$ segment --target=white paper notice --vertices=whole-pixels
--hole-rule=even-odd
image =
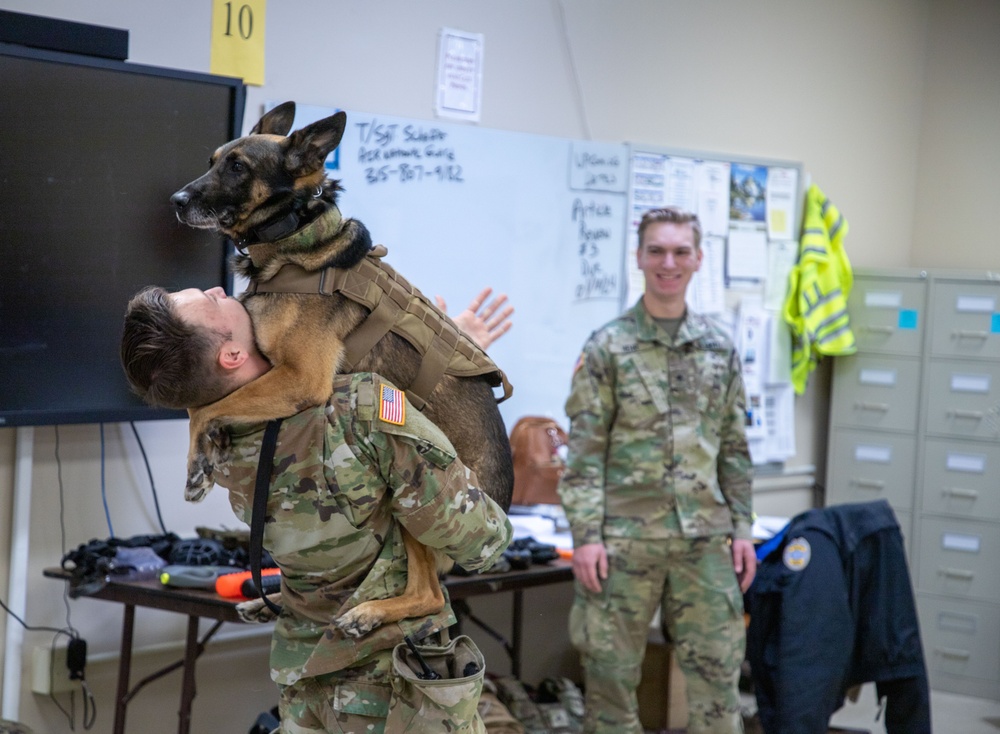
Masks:
[[[779,311],[783,309],[787,296],[789,275],[796,262],[798,255],[798,248],[797,243],[790,241],[772,241],[767,244],[767,275],[765,283],[764,302],[765,308],[775,311]]]
[[[728,234],[729,225],[730,175],[731,177],[730,162],[703,161],[696,168],[696,181],[698,202],[697,211],[704,235],[724,237]]]
[[[765,403],[767,432],[763,460],[767,462],[784,462],[796,454],[795,445],[794,389],[790,385],[769,385],[765,387]]]
[[[730,278],[760,280],[766,279],[768,262],[767,253],[767,237],[764,231],[757,229],[735,229],[730,229],[729,236],[727,259],[727,272]]]
[[[768,171],[766,194],[767,224],[769,238],[775,240],[789,240],[794,239],[795,218],[794,214],[798,187],[798,171],[793,168],[786,168],[770,167]]]
[[[480,118],[482,78],[483,48],[484,38],[483,34],[469,33],[452,29],[445,28],[441,30],[439,53],[436,102],[436,111],[439,116],[478,122]]]
[[[665,200],[667,205],[679,207],[690,212],[696,211],[695,164],[693,159],[687,158],[669,157],[667,169]]]
[[[721,315],[725,310],[724,257],[724,240],[719,237],[709,236],[703,238],[701,245],[703,256],[700,270],[694,274],[686,294],[686,300],[692,311],[707,315]]]
[[[741,359],[745,390],[747,415],[746,434],[748,439],[766,438],[768,434],[765,409],[764,384],[767,363],[768,315],[757,298],[747,297],[741,301],[737,318],[737,336],[736,345]]]

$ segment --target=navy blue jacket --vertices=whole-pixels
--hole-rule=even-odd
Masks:
[[[899,526],[889,504],[883,500],[810,510],[795,517],[784,532],[784,537],[760,562],[755,580],[745,599],[750,619],[747,644],[761,723],[767,734],[826,734],[830,716],[842,705],[847,688],[872,680],[879,684],[879,696],[887,695],[886,726],[889,734],[931,732],[927,677],[911,583]]]

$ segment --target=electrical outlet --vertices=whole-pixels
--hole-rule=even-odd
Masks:
[[[39,694],[59,693],[74,690],[79,686],[79,681],[70,680],[67,664],[67,645],[57,645],[53,647],[45,646],[36,646],[33,651],[32,691]]]

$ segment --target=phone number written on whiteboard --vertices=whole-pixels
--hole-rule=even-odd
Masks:
[[[425,166],[421,164],[401,164],[397,166],[384,166],[377,168],[365,168],[365,176],[367,184],[375,184],[392,180],[397,180],[402,183],[418,181],[456,182],[460,183],[464,181],[461,165],[455,164],[432,166]]]
[[[402,183],[427,181],[460,183],[464,181],[462,165],[456,162],[455,149],[444,145],[449,133],[439,128],[427,128],[417,125],[382,124],[376,119],[355,124],[359,137],[358,162],[365,166],[365,176],[367,184],[376,184],[394,180]],[[366,165],[379,163],[384,165]]]

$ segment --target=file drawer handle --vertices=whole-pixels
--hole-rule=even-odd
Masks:
[[[988,339],[988,332],[981,330],[958,330],[953,332],[953,337],[956,337],[960,339],[966,338],[975,339]]]
[[[855,407],[862,410],[866,410],[883,412],[887,412],[890,406],[886,403],[860,402],[856,402]]]
[[[941,575],[953,578],[965,580],[972,580],[974,577],[974,573],[970,571],[952,568],[939,568],[938,573]]]
[[[961,410],[946,411],[948,416],[958,418],[976,420],[982,420],[984,416],[983,411]]]
[[[885,488],[885,482],[880,480],[876,480],[861,478],[852,478],[850,482],[858,487],[879,490]]]
[[[979,493],[977,490],[966,489],[964,488],[951,487],[942,489],[942,495],[946,497],[950,496],[953,497],[973,500],[978,499]]]
[[[947,657],[966,660],[972,657],[969,651],[960,649],[936,647],[934,651],[944,657]]]
[[[895,330],[891,326],[877,325],[866,325],[864,328],[869,332],[875,333],[888,334],[893,334]]]

